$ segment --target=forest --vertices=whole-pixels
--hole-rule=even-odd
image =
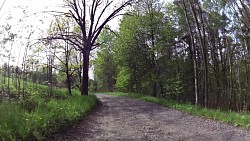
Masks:
[[[0,44],[1,48],[0,57],[1,62],[0,75],[0,124],[0,136],[2,140],[29,139],[36,139],[41,140],[59,130],[66,123],[80,119],[82,115],[96,105],[96,98],[92,93],[111,92],[119,92],[139,94],[172,100],[182,103],[187,103],[206,108],[225,111],[250,112],[250,0],[175,0],[171,1],[157,0],[130,0],[118,2],[114,7],[113,1],[95,0],[91,2],[83,0],[65,0],[63,7],[66,11],[51,10],[45,13],[55,15],[46,30],[41,31],[39,35],[35,32],[36,28],[29,24],[21,24],[31,16],[24,9],[22,12],[23,16],[19,21],[20,27],[17,31],[14,26],[8,22],[9,17],[3,25],[1,22],[0,33]],[[108,23],[119,16],[119,28],[114,28]],[[11,121],[22,119],[18,124]],[[26,124],[31,120],[34,124]],[[43,116],[44,111],[49,113]],[[17,131],[13,132],[16,127]]]
[[[250,2],[246,0],[205,0],[201,1],[195,0],[176,0],[165,5],[159,0],[149,0],[145,1],[141,1],[125,16],[121,20],[119,30],[112,32],[108,30],[104,30],[100,36],[99,42],[103,43],[98,51],[97,58],[93,60],[94,67],[95,85],[98,91],[118,91],[134,93],[138,93],[171,99],[182,102],[191,103],[209,108],[225,110],[231,110],[239,112],[244,111],[246,112],[250,110],[249,79],[249,52]]]

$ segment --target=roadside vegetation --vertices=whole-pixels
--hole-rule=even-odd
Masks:
[[[204,108],[200,106],[196,106],[192,104],[185,103],[181,103],[176,101],[163,98],[158,98],[150,96],[140,94],[132,93],[112,92],[106,92],[103,94],[107,94],[109,95],[126,97],[133,98],[161,105],[165,107],[166,107],[179,110],[184,112],[189,113],[193,115],[211,119],[219,121],[225,123],[230,124],[236,127],[240,127],[249,128],[250,130],[250,122],[249,124],[250,118],[250,114],[248,113],[239,113],[232,111],[223,111],[219,110],[211,109]]]
[[[54,88],[53,93],[54,97],[47,97],[47,92],[48,88],[44,85],[38,85],[36,89],[29,84],[25,91],[29,92],[29,96],[25,98],[16,99],[6,99],[0,103],[0,140],[6,141],[13,140],[44,140],[48,137],[69,127],[76,122],[84,117],[88,111],[92,109],[96,104],[97,98],[93,95],[85,96],[81,96],[79,91],[74,91],[72,96],[67,96],[68,90],[63,88],[61,89]]]

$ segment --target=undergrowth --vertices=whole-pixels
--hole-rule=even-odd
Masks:
[[[190,104],[181,103],[163,98],[156,98],[151,96],[147,96],[139,94],[129,93],[113,93],[109,92],[103,94],[107,94],[115,96],[121,96],[133,98],[138,99],[145,101],[154,103],[167,107],[172,108],[185,112],[189,113],[193,115],[211,119],[219,121],[225,123],[233,125],[237,127],[239,127],[250,128],[250,114],[246,113],[238,113],[231,111],[224,111],[212,109],[206,109],[199,106],[197,106]]]
[[[97,98],[93,95],[87,96],[83,96],[75,95],[67,98],[59,99],[45,99],[40,96],[36,95],[31,95],[28,99],[12,102],[4,102],[0,104],[0,140],[6,141],[13,140],[45,140],[45,138],[59,131],[80,119],[85,116],[86,112],[93,108],[96,104]]]

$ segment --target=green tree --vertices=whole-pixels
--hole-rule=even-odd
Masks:
[[[97,52],[97,57],[94,61],[94,72],[95,80],[97,83],[97,90],[100,91],[114,91],[114,87],[116,80],[115,80],[117,72],[116,67],[116,65],[114,59],[114,53],[113,48],[115,47],[115,43],[116,37],[114,33],[109,30],[108,31],[109,27],[106,28],[108,29],[103,30],[99,38],[98,39],[98,43],[100,43],[100,47],[98,53]]]

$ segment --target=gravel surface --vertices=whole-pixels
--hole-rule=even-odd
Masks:
[[[97,94],[97,96],[102,103],[92,112],[87,116],[85,120],[76,125],[65,133],[58,134],[49,140],[62,141],[74,141],[78,140],[82,141],[111,140],[123,140],[127,141],[134,140],[141,140],[178,141],[243,141],[250,140],[250,131],[237,128],[211,120],[188,115],[190,114],[185,113],[158,105],[133,99]]]

